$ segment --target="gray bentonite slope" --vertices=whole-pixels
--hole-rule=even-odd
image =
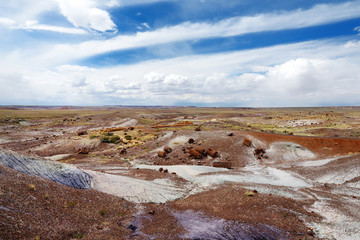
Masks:
[[[0,150],[0,164],[26,174],[45,178],[61,184],[80,189],[91,189],[91,181],[92,177],[88,174],[80,170],[74,166],[66,164],[28,157],[17,154],[7,151]]]

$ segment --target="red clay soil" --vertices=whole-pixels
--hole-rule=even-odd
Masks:
[[[177,200],[168,204],[169,207],[179,210],[191,210],[204,212],[207,216],[253,225],[264,224],[276,227],[290,234],[289,239],[318,239],[313,236],[309,235],[309,228],[303,224],[303,218],[311,217],[312,220],[320,218],[315,214],[304,210],[304,206],[310,206],[313,201],[296,201],[289,198],[280,197],[269,194],[256,193],[252,196],[247,196],[246,193],[253,192],[236,185],[227,185],[220,188],[193,195],[185,199]]]
[[[350,138],[342,138],[320,137],[307,137],[299,136],[281,135],[268,133],[250,132],[243,132],[269,144],[280,141],[287,142],[294,142],[299,144],[310,150],[315,153],[319,157],[329,157],[339,155],[346,155],[349,153],[355,153],[360,152],[360,139]]]
[[[123,239],[132,232],[126,227],[132,219],[134,204],[128,202],[117,197],[92,190],[81,190],[72,188],[41,178],[26,175],[0,165],[0,239],[6,240],[23,239],[74,239],[83,237],[85,239]]]

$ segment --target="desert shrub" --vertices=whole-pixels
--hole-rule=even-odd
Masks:
[[[105,211],[107,210],[101,209],[99,212],[99,213],[101,216],[105,216],[107,212]]]
[[[127,140],[132,140],[132,137],[130,135],[126,135],[125,138]]]
[[[107,136],[113,136],[115,134],[111,132],[106,132],[102,135]]]
[[[101,139],[101,142],[105,143],[109,143],[109,137],[108,136],[105,136],[101,137],[100,141]]]
[[[89,138],[91,139],[98,138],[98,136],[94,135],[90,135]]]
[[[29,187],[30,191],[35,191],[36,189],[35,185],[34,184],[30,184]]]
[[[117,143],[121,142],[121,138],[118,136],[111,136],[113,137],[109,138],[109,142],[112,143]]]

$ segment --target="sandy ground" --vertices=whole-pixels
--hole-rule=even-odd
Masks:
[[[97,201],[105,201],[110,209],[116,205],[112,199],[118,199],[129,210],[121,210],[120,216],[91,225],[81,225],[90,220],[82,220],[67,212],[81,228],[81,234],[87,239],[100,239],[104,236],[114,240],[117,235],[124,239],[360,239],[360,139],[347,137],[348,131],[333,127],[337,134],[344,134],[344,137],[320,136],[300,136],[288,134],[288,129],[283,135],[254,129],[264,122],[275,122],[280,126],[300,128],[303,132],[313,132],[329,121],[320,114],[318,119],[305,116],[299,120],[303,113],[286,112],[281,117],[272,113],[243,114],[236,117],[232,114],[224,114],[217,117],[209,113],[180,115],[158,110],[150,113],[137,113],[127,117],[119,117],[109,114],[88,116],[59,124],[51,124],[52,119],[47,119],[45,126],[38,122],[21,123],[19,127],[7,123],[1,127],[4,134],[0,136],[0,147],[20,153],[25,157],[41,159],[70,164],[92,176],[91,190],[82,191],[75,189],[77,196],[76,205],[84,206],[86,199],[92,199],[92,206],[98,205]],[[0,210],[2,220],[0,239],[33,239],[38,235],[43,239],[64,238],[76,232],[66,233],[57,228],[51,233],[50,229],[39,230],[39,226],[19,212],[33,213],[35,209],[24,204],[32,198],[36,207],[39,203],[30,195],[37,194],[58,196],[60,189],[65,186],[21,174],[2,167],[0,173],[2,184]],[[111,128],[133,128],[112,132],[123,138],[127,135],[132,135],[128,143],[104,142],[102,131]],[[170,125],[181,123],[184,119],[201,125],[200,131],[195,131],[196,126],[176,127],[157,129],[145,124]],[[196,159],[190,155],[190,148],[207,150],[211,148],[219,154],[215,157],[206,156]],[[50,205],[52,218],[57,219],[66,210]],[[30,181],[42,186],[33,193],[29,188]],[[354,116],[346,112],[346,123],[357,122]],[[344,116],[336,112],[324,116],[336,122],[335,117]],[[10,175],[22,180],[22,185],[10,185],[16,179],[5,177]],[[166,146],[172,149],[163,157],[157,156]],[[40,205],[39,217],[44,218],[47,210]],[[260,156],[253,153],[259,147],[265,152]],[[230,123],[235,124],[233,128],[219,127]],[[89,153],[78,154],[79,149],[85,148]],[[250,147],[243,144],[245,139],[251,140]],[[231,167],[212,167],[218,163]],[[76,133],[81,130],[86,132],[83,136]],[[285,114],[294,114],[294,120]],[[12,199],[21,205],[12,205]],[[237,129],[240,125],[250,129]],[[18,235],[18,230],[24,234]],[[59,202],[56,206],[64,205]]]

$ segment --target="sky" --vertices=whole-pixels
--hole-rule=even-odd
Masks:
[[[0,0],[0,105],[70,105],[93,106],[112,105],[246,107],[300,107],[323,106],[360,106],[360,0],[157,0]]]

